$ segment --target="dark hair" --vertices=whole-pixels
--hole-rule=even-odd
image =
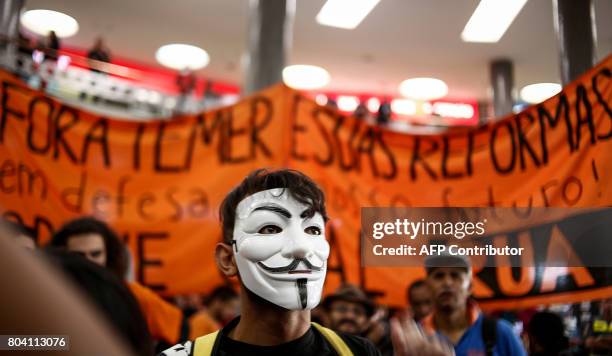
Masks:
[[[299,171],[287,169],[272,171],[265,169],[259,169],[252,172],[235,188],[226,196],[221,205],[219,211],[222,224],[223,234],[223,241],[228,244],[232,241],[236,214],[236,207],[244,198],[261,191],[278,188],[284,188],[288,190],[292,197],[302,204],[311,208],[311,215],[317,212],[322,215],[325,221],[328,219],[325,207],[325,199],[322,191],[314,181]]]
[[[422,279],[419,279],[410,284],[406,291],[406,295],[408,300],[410,301],[412,298],[412,293],[414,289],[421,287],[426,286],[426,281]]]
[[[114,231],[105,223],[92,217],[81,217],[70,221],[63,225],[52,237],[50,244],[52,246],[66,248],[69,238],[76,235],[89,234],[99,234],[103,238],[107,256],[106,267],[122,280],[127,270],[127,254],[124,245]]]
[[[238,298],[238,295],[234,289],[228,286],[221,286],[214,289],[204,300],[204,304],[208,306],[215,300],[219,300],[223,302],[236,298]]]
[[[104,268],[91,262],[79,255],[70,253],[54,248],[46,248],[45,252],[53,264],[57,266],[80,291],[91,301],[98,310],[107,320],[116,333],[130,346],[136,355],[150,355],[154,354],[153,340],[149,332],[145,318],[136,299],[123,281]]]
[[[543,348],[542,355],[557,355],[568,347],[568,338],[564,335],[565,329],[562,318],[558,315],[554,313],[546,311],[534,313],[528,325],[528,333],[531,339],[541,347]]]

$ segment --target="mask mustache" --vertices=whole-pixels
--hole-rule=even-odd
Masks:
[[[300,263],[301,262],[305,264],[309,270],[306,272],[317,271],[321,271],[322,267],[315,266],[306,259],[296,259],[289,264],[285,266],[279,267],[269,267],[261,262],[256,263],[266,271],[272,273],[291,273],[292,271],[296,270]]]

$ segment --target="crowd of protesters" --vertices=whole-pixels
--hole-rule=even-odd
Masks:
[[[406,291],[408,307],[405,311],[380,306],[358,286],[347,284],[326,297],[312,313],[313,320],[337,332],[369,339],[382,355],[399,355],[393,345],[406,345],[410,356],[411,345],[418,345],[418,340],[436,339],[448,345],[459,355],[612,355],[612,333],[609,326],[612,321],[612,299],[600,303],[601,310],[585,333],[582,343],[570,343],[563,320],[558,314],[544,309],[531,314],[521,335],[508,321],[483,313],[471,296],[472,274],[470,260],[455,256],[444,256],[445,261],[438,261],[434,258],[426,260],[427,278],[413,282]],[[229,285],[219,286],[206,295],[177,296],[173,299],[165,299],[129,276],[130,253],[113,229],[103,222],[92,217],[82,217],[66,222],[54,235],[46,246],[37,246],[33,231],[15,222],[5,221],[6,230],[14,245],[43,255],[68,276],[89,300],[94,303],[125,342],[139,355],[151,355],[177,343],[211,333],[229,323],[240,314],[239,294]],[[394,322],[409,325],[401,330],[414,330],[414,335],[397,334],[393,327]]]

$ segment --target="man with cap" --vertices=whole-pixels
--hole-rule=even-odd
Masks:
[[[337,331],[349,334],[362,336],[374,343],[383,356],[389,356],[394,355],[390,332],[389,324],[385,319],[385,312],[382,308],[377,310],[375,303],[371,299],[367,297],[364,291],[356,286],[351,284],[346,284],[339,287],[335,293],[330,295],[322,301],[322,306],[327,314],[327,318],[330,328]]]
[[[514,333],[508,322],[485,317],[476,304],[470,297],[472,285],[472,274],[471,263],[466,256],[440,253],[442,254],[428,256],[425,261],[427,276],[426,280],[433,294],[433,313],[422,320],[421,329],[426,338],[434,338],[442,340],[452,345],[457,356],[483,355],[508,356],[522,356],[526,353],[519,339]],[[423,338],[408,327],[404,327],[408,332],[403,341],[410,344],[413,339]],[[396,339],[402,335],[394,335]]]
[[[329,320],[330,326],[333,330],[355,335],[363,335],[367,328],[369,319],[374,314],[374,304],[365,294],[362,290],[353,285],[348,284],[340,287],[335,293],[330,295],[323,301],[322,305],[327,312]]]

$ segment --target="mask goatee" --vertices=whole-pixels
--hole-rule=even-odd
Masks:
[[[300,302],[302,309],[306,309],[308,300],[308,293],[306,285],[307,284],[307,280],[308,279],[305,278],[301,279],[297,279],[296,284],[298,289],[300,300]]]

